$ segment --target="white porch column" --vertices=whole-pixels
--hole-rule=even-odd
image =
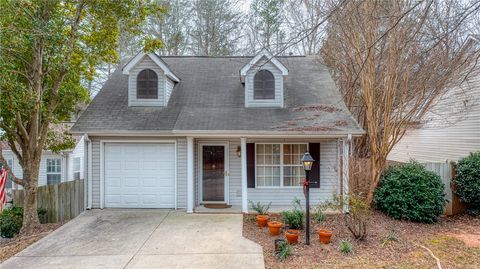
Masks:
[[[246,142],[246,138],[241,138],[241,172],[242,192],[242,212],[244,213],[248,213],[248,202],[247,191],[248,193],[247,184],[247,155]]]
[[[194,200],[194,144],[193,137],[187,137],[187,213],[193,213],[194,205],[195,201]]]
[[[343,187],[342,194],[344,203],[343,204],[343,213],[345,213],[349,212],[349,164],[350,150],[350,146],[352,138],[352,134],[349,134],[346,139],[343,140],[343,181],[342,183]]]

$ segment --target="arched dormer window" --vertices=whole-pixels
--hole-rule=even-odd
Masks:
[[[157,75],[153,70],[149,69],[145,69],[140,72],[137,77],[137,99],[158,99],[158,79]]]
[[[275,99],[275,80],[273,75],[270,71],[266,70],[260,70],[255,74],[254,79],[254,99]]]

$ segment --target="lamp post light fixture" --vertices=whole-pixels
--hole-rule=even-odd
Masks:
[[[305,172],[306,178],[305,184],[306,190],[305,194],[306,202],[306,237],[305,244],[308,245],[310,244],[310,208],[309,197],[310,181],[309,174],[315,161],[312,157],[309,152],[305,152],[301,160],[302,161]]]

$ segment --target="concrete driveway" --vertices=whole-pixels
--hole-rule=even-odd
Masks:
[[[131,268],[264,268],[262,248],[257,244],[242,237],[242,214],[189,214],[179,211],[157,210],[93,210],[85,212],[49,235],[0,265],[1,269],[15,268]]]

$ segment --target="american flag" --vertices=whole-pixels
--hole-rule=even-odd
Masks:
[[[6,203],[6,187],[7,173],[4,167],[2,167],[2,169],[0,171],[0,211],[4,210],[3,209],[3,207]]]

